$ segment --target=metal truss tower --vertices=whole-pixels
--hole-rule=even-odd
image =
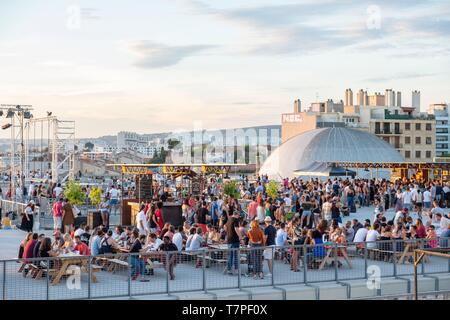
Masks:
[[[47,155],[47,159],[50,163],[50,167],[44,169],[51,170],[51,179],[53,183],[61,183],[74,178],[75,148],[75,121],[65,121],[59,120],[54,115],[42,118],[31,119],[25,124],[26,144],[26,156],[25,154],[26,162],[26,179],[30,180],[30,174],[32,170],[40,169],[42,175],[44,171],[43,163],[45,159],[44,154]],[[36,168],[36,162],[40,162],[40,168]],[[40,155],[39,158],[33,157],[33,153]]]

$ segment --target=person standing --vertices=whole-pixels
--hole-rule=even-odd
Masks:
[[[62,228],[62,199],[58,199],[53,205],[52,211],[53,215],[54,228],[54,232],[59,231],[64,231],[60,229]]]
[[[30,201],[25,209],[23,213],[21,227],[21,229],[27,232],[32,232],[33,228],[34,218],[34,209],[35,211],[34,202],[32,201]]]
[[[257,212],[258,204],[256,200],[256,196],[253,196],[251,201],[248,206],[248,217],[251,222],[257,215]]]
[[[64,202],[64,204],[62,208],[62,224],[64,228],[63,233],[71,233],[73,228],[74,222],[74,214],[72,206],[70,203],[70,201],[66,198]]]
[[[432,195],[429,188],[427,188],[423,193],[423,206],[426,212],[427,211],[431,209],[432,198]]]
[[[272,224],[272,220],[270,217],[266,217],[264,223],[265,221],[264,238],[264,246],[265,244],[266,248],[264,251],[264,259],[267,260],[268,267],[269,269],[269,273],[265,276],[271,277],[273,273],[273,261],[275,242],[276,235],[277,231],[276,229]]]
[[[332,217],[332,209],[331,211],[332,206],[331,201],[330,203],[331,197],[329,196],[327,196],[325,201],[322,206],[322,219],[325,220],[329,223],[331,223]]]
[[[261,248],[264,242],[264,235],[257,220],[253,220],[251,224],[251,228],[248,232],[249,244],[251,248],[250,256],[252,263],[253,278],[257,280],[258,274],[261,279],[265,278],[264,277],[263,270],[262,263],[263,265],[262,256],[262,252]]]
[[[146,214],[145,213],[145,206],[143,203],[140,208],[140,210],[136,217],[136,226],[140,235],[146,235],[148,231]]]
[[[238,272],[238,262],[240,242],[239,231],[239,220],[240,214],[235,210],[229,218],[225,227],[226,229],[227,240],[228,246],[230,250],[228,257],[227,269],[224,271],[229,274],[233,274],[232,269],[233,265],[236,273]]]

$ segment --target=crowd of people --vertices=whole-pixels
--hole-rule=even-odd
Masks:
[[[197,251],[209,245],[226,245],[228,249],[251,248],[248,275],[257,279],[272,275],[274,252],[273,247],[286,247],[276,254],[290,264],[293,272],[299,272],[299,258],[303,251],[297,247],[286,249],[292,246],[310,245],[312,257],[324,257],[324,243],[335,243],[341,245],[366,243],[367,248],[377,248],[379,241],[394,240],[424,239],[429,247],[436,247],[450,237],[450,219],[447,212],[450,207],[450,186],[437,181],[400,180],[393,182],[382,179],[331,179],[324,181],[317,180],[285,179],[279,184],[277,194],[270,196],[267,189],[269,181],[264,175],[251,182],[245,176],[237,186],[236,196],[223,194],[223,184],[214,179],[210,180],[200,196],[178,196],[177,200],[182,202],[182,212],[183,226],[174,226],[164,220],[164,202],[169,198],[177,198],[167,189],[160,189],[151,201],[143,202],[132,226],[109,228],[108,215],[102,215],[103,225],[92,230],[82,225],[75,228],[73,207],[67,199],[57,198],[53,206],[54,226],[54,240],[30,232],[22,244],[19,256],[24,258],[53,256],[63,252],[75,252],[82,255],[98,255],[121,252],[140,253],[152,251]],[[237,274],[239,253],[231,249],[227,256],[227,264],[224,273]],[[362,207],[373,207],[373,217],[348,220],[344,222],[344,217]],[[133,280],[145,274],[144,260],[135,255],[131,261]],[[177,262],[176,258],[165,262],[171,279],[175,278],[173,270]],[[112,186],[103,195],[108,200],[114,199],[118,188]],[[386,212],[393,209],[395,216],[391,219],[387,219]],[[263,263],[267,261],[268,274],[263,275]],[[201,260],[197,260],[197,267],[201,265]]]

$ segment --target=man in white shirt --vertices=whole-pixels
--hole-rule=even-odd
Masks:
[[[361,243],[365,241],[369,230],[368,231],[369,227],[370,226],[366,226],[366,227],[358,229],[358,230],[355,235],[353,242],[356,243]]]
[[[291,197],[290,199],[289,194],[286,194],[284,199],[283,199],[286,206],[290,207],[292,204]]]
[[[178,250],[178,251],[182,251],[183,245],[183,237],[181,232],[183,231],[183,227],[181,225],[176,231],[173,237],[172,242],[177,246]]]
[[[57,187],[54,188],[55,196],[55,198],[59,198],[61,195],[63,191],[62,186],[61,188],[61,184],[58,184]]]
[[[376,242],[380,236],[379,229],[380,227],[378,223],[375,223],[372,229],[368,231],[366,236],[367,248],[372,249],[376,248],[377,246]]]
[[[406,190],[406,191],[403,192],[403,207],[408,209],[408,211],[411,211],[412,209],[412,193],[409,188],[408,186]]]
[[[120,191],[114,186],[112,186],[111,190],[109,190],[110,199],[111,213],[114,214],[115,214],[118,208],[119,201],[119,197]]]
[[[146,235],[148,232],[147,219],[146,215],[144,211],[145,207],[145,205],[141,205],[141,209],[137,215],[136,218],[136,226],[139,231],[139,234],[142,235]]]
[[[436,229],[436,234],[439,236],[441,236],[443,232],[447,231],[449,227],[450,223],[450,219],[447,218],[440,213],[437,213],[432,220],[436,222],[437,226],[438,225]]]
[[[431,212],[433,216],[439,213],[442,217],[444,214],[444,210],[439,206],[439,202],[438,201],[434,201],[433,203],[433,207],[431,211]]]
[[[287,245],[287,233],[285,229],[285,223],[281,223],[280,228],[277,232],[276,235],[276,240],[275,240],[277,248],[278,247],[282,247],[286,245]]]
[[[146,251],[157,251],[163,242],[161,239],[159,239],[155,233],[151,233],[149,236],[149,242],[145,247]]]
[[[196,251],[200,249],[202,247],[203,241],[202,233],[203,233],[202,229],[199,227],[198,227],[195,235],[192,236],[194,237],[189,238],[186,244],[186,251]]]
[[[82,237],[81,236],[84,232],[83,226],[81,225],[75,230],[74,235],[74,236],[78,236]]]
[[[429,189],[426,189],[423,193],[423,205],[425,210],[427,211],[431,209],[432,197],[432,195]]]
[[[401,218],[405,219],[407,214],[408,214],[409,210],[407,208],[403,208],[401,211],[397,211],[396,215],[395,213],[394,222],[394,226],[396,226],[397,225],[400,218]]]

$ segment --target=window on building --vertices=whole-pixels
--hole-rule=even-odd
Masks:
[[[431,131],[432,130],[432,126],[431,123],[427,123],[426,125],[426,129],[427,131]]]
[[[416,137],[415,142],[417,144],[421,144],[421,137]]]
[[[416,123],[415,126],[416,131],[417,130],[421,130],[421,123]]]
[[[426,158],[431,158],[431,151],[426,151]]]
[[[430,137],[426,137],[426,143],[427,145],[431,145],[432,143],[432,138]]]
[[[411,137],[407,136],[406,138],[405,136],[405,144],[410,144],[411,142]]]
[[[410,130],[410,123],[405,123],[405,130]]]
[[[408,159],[411,157],[411,152],[409,151],[405,151],[405,158]]]
[[[415,154],[416,159],[417,158],[421,158],[421,151],[416,151]]]

